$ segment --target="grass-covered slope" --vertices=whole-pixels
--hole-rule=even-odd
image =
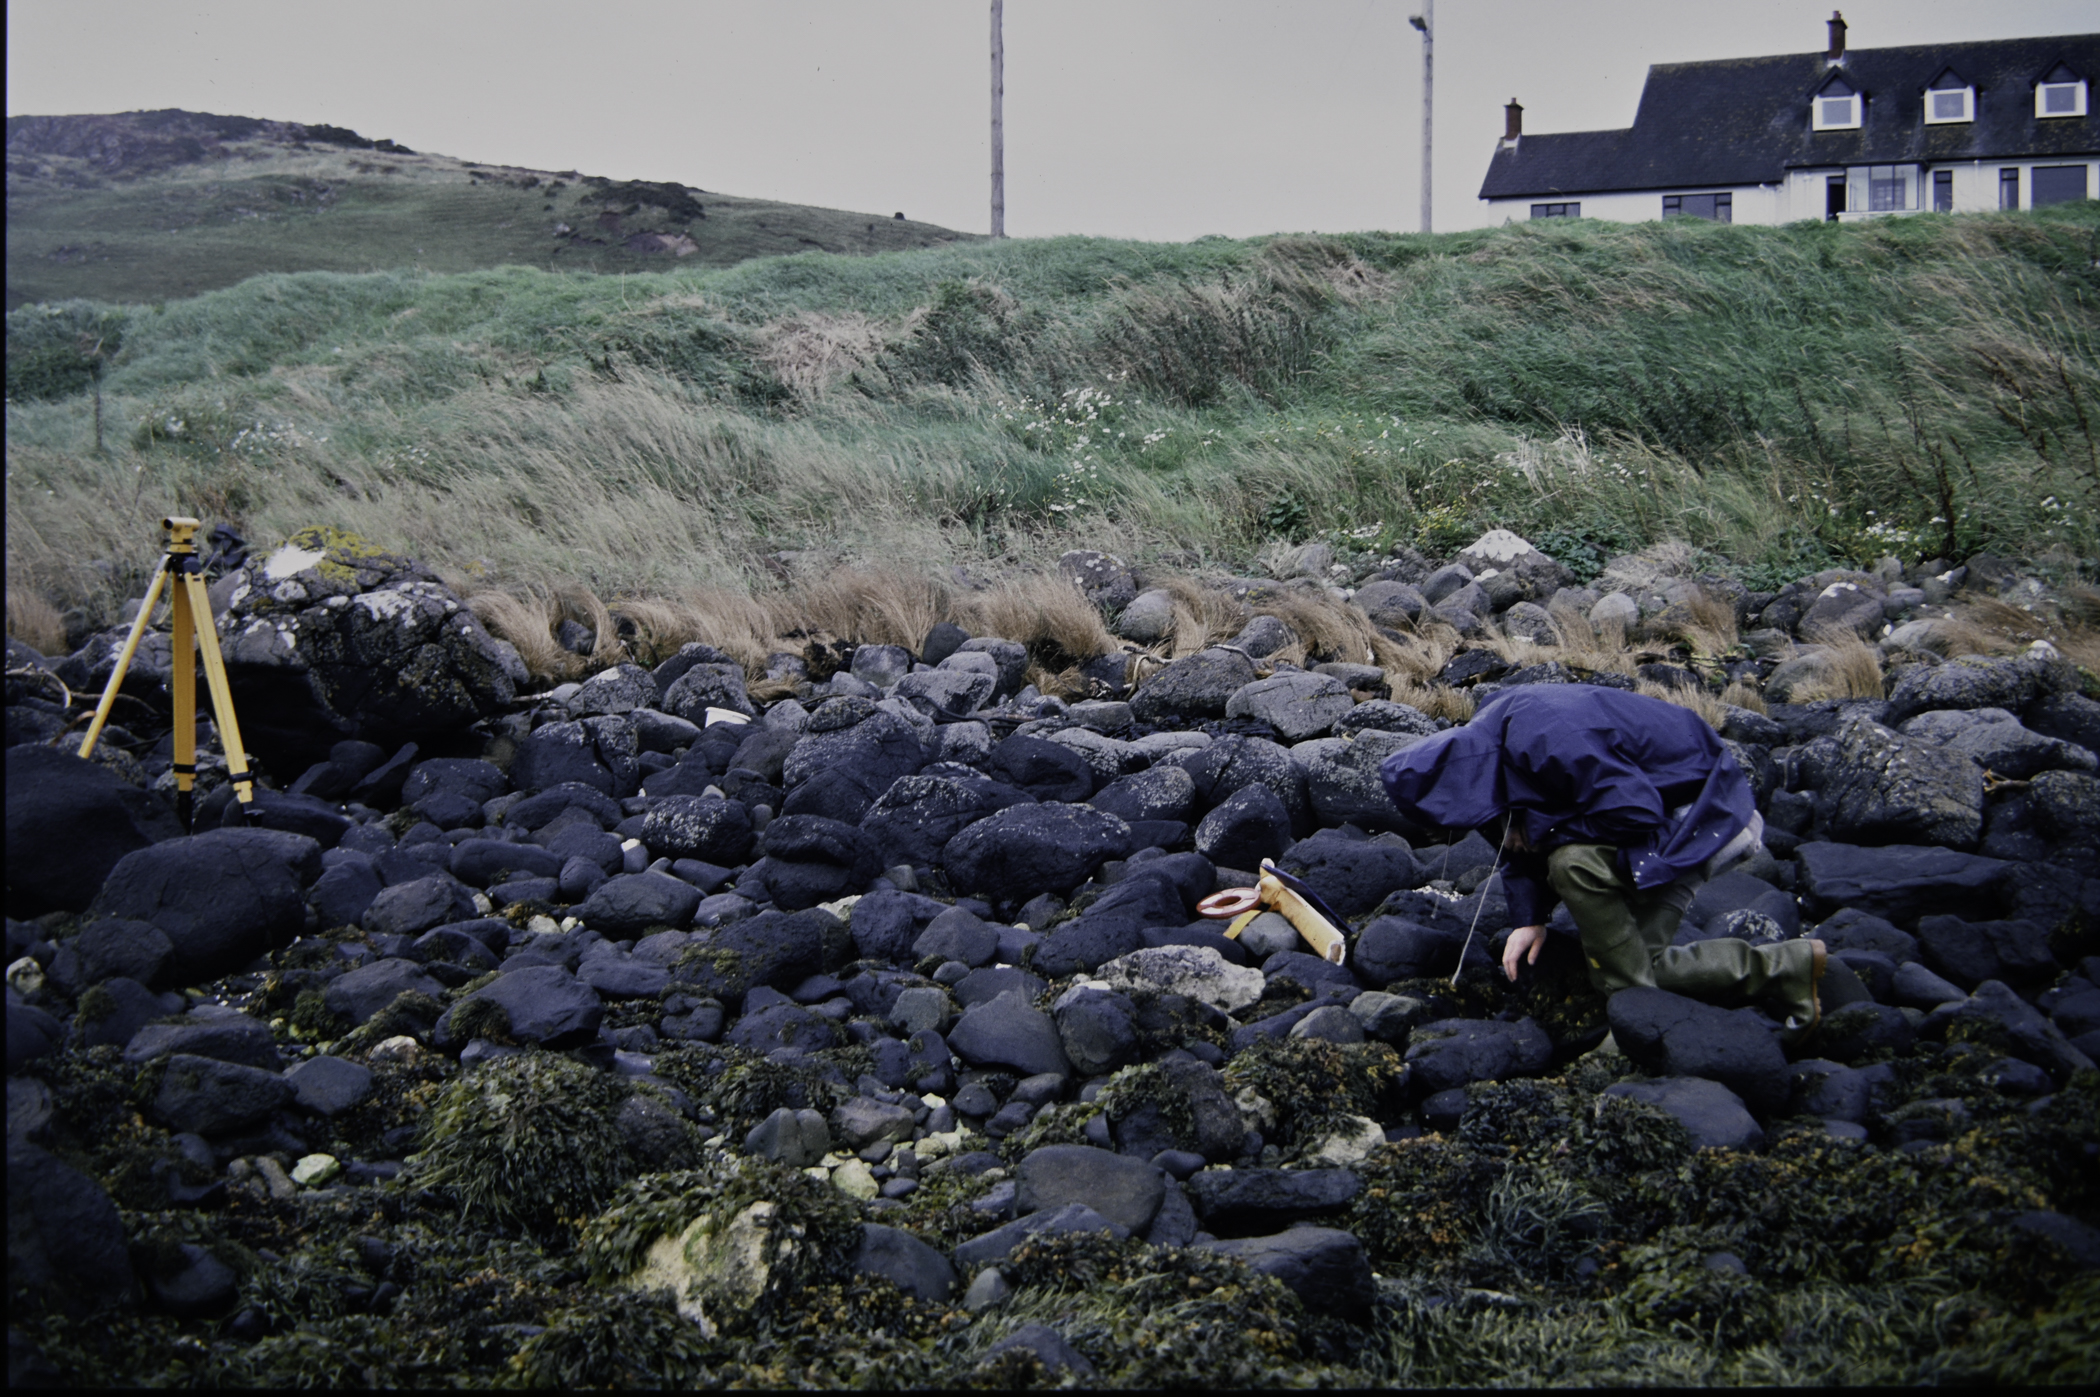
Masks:
[[[881,213],[857,213],[733,197],[678,185],[487,165],[369,140],[347,130],[173,111],[78,117],[12,117],[8,119],[6,307],[78,298],[149,303],[226,287],[260,273],[318,270],[362,273],[410,266],[441,273],[513,265],[591,272],[634,272],[686,261],[713,266],[808,250],[859,253],[934,245],[967,235]]]
[[[469,579],[671,593],[701,584],[765,585],[770,554],[799,549],[900,565],[1032,559],[1087,545],[1175,563],[1247,565],[1265,544],[1327,537],[1345,554],[1406,543],[1440,554],[1494,523],[1518,529],[1576,566],[1666,535],[1715,551],[1756,580],[1796,577],[1828,562],[1963,556],[1979,548],[2071,561],[2100,554],[2100,210],[2090,203],[2043,212],[1776,228],[1559,222],[1432,237],[1371,234],[1154,245],[1075,238],[964,244],[862,257],[804,255],[609,279],[535,268],[266,276],[179,303],[27,307],[8,316],[8,585],[71,607],[133,595],[169,508],[229,519],[264,543],[308,523],[340,524]],[[105,450],[94,449],[97,372]]]

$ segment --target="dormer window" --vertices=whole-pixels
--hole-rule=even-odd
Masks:
[[[1974,89],[1950,69],[1942,73],[1926,90],[1924,119],[1927,124],[1946,124],[1965,123],[1974,121],[1975,101]]]
[[[1858,129],[1861,125],[1862,97],[1843,77],[1834,75],[1817,93],[1812,102],[1812,128],[1817,131]]]
[[[2065,64],[2059,63],[2035,86],[2035,113],[2037,118],[2082,117],[2088,113],[2088,83]]]

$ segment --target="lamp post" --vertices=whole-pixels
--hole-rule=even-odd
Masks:
[[[990,0],[991,82],[991,189],[990,236],[995,239],[1004,239],[1003,88],[1003,0]]]
[[[1410,17],[1410,25],[1421,33],[1423,66],[1422,98],[1421,231],[1426,234],[1432,231],[1432,157],[1434,0],[1423,0],[1423,12]]]

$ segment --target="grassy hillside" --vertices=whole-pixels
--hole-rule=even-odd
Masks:
[[[1403,544],[1443,554],[1492,523],[1517,528],[1580,569],[1615,551],[1670,536],[1711,551],[1754,583],[1891,554],[1909,562],[1991,548],[2090,572],[2100,549],[2100,209],[2091,203],[2034,213],[1786,227],[1558,222],[1435,237],[1371,235],[1153,245],[1076,238],[967,244],[854,258],[823,253],[605,279],[537,268],[266,276],[182,302],[25,308],[8,315],[8,587],[94,610],[135,592],[167,509],[229,519],[265,543],[307,523],[336,523],[429,559],[464,583],[593,587],[603,594],[774,586],[785,553],[922,568],[1037,562],[1078,545],[1178,566],[1258,567],[1263,551],[1320,537],[1355,558]],[[106,449],[94,448],[94,374],[99,367]]]
[[[368,140],[346,130],[169,111],[86,117],[13,117],[8,120],[6,306],[80,298],[151,303],[226,287],[258,273],[314,270],[360,272],[410,267],[441,273],[514,265],[569,271],[629,272],[682,263],[724,267],[749,258],[812,250],[858,253],[930,246],[968,236],[882,214],[855,213],[733,197],[682,186],[486,165]]]

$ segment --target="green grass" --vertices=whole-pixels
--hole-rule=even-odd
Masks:
[[[1982,547],[2071,566],[2100,554],[2100,209],[2089,203],[2041,212],[1777,227],[1561,222],[1438,236],[1291,237],[1169,245],[1072,238],[955,245],[854,257],[817,253],[607,278],[532,267],[261,276],[184,302],[22,308],[8,316],[8,585],[93,611],[129,595],[154,554],[154,520],[173,507],[235,522],[263,544],[308,524],[334,523],[419,555],[462,582],[654,592],[771,585],[766,556],[787,549],[906,567],[1035,565],[1073,545],[1245,570],[1274,541],[1329,540],[1348,559],[1406,544],[1445,554],[1491,524],[1515,528],[1563,555],[1593,558],[1674,536],[1767,585],[1838,562],[1963,556]],[[92,384],[77,354],[83,330],[117,346],[102,368],[106,453],[94,454]]]

